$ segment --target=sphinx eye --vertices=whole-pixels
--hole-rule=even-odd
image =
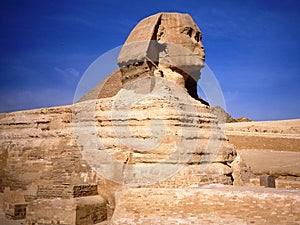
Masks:
[[[191,37],[192,37],[192,33],[193,29],[190,27],[185,27],[182,31],[182,33],[187,35]]]

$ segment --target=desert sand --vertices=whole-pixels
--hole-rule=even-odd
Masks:
[[[263,149],[281,151],[289,151],[300,152],[300,119],[294,119],[290,120],[267,121],[253,122],[226,123],[226,135],[229,139],[231,143],[235,144],[238,149]]]

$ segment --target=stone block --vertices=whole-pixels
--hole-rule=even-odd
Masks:
[[[26,215],[26,211],[27,203],[16,203],[12,204],[9,204],[8,208],[5,213],[6,218],[14,220],[25,219]]]
[[[89,225],[99,223],[106,220],[107,214],[106,200],[100,196],[89,196],[87,197],[83,197],[68,199],[48,199],[38,200],[34,201],[28,205],[28,210],[26,218],[26,224],[28,225],[37,224],[41,225],[52,224],[75,225]]]
[[[98,195],[97,185],[95,184],[78,184],[74,185],[68,184],[64,184],[60,185],[40,185],[38,186],[37,197],[41,199],[45,199],[62,198],[66,199],[79,197],[90,196]]]
[[[72,194],[74,198],[76,197],[80,197],[89,196],[98,195],[98,191],[97,186],[96,184],[83,184],[81,185],[74,185],[73,188],[73,192]]]
[[[260,186],[275,188],[275,181],[274,176],[270,175],[263,175],[261,176],[260,177]]]

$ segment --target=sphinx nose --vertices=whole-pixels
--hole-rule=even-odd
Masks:
[[[199,45],[195,48],[194,53],[199,56],[200,56],[200,58],[204,60],[205,58],[205,54],[204,47],[201,45]]]

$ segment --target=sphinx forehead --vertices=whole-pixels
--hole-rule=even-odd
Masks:
[[[186,48],[193,52],[195,47],[195,43],[191,39],[191,34],[190,37],[183,35],[186,28],[190,28],[193,32],[193,37],[197,33],[201,35],[200,30],[193,20],[191,16],[187,14],[175,13],[159,13],[143,19],[139,22],[131,32],[123,46],[118,58],[118,64],[121,68],[125,65],[132,64],[136,62],[141,62],[146,59],[150,59],[155,62],[158,61],[157,48],[155,41],[160,41],[163,37],[160,37],[162,30],[165,35],[165,40],[162,42],[167,42],[176,44]]]
[[[159,25],[162,25],[165,29],[170,30],[175,28],[178,29],[182,28],[183,29],[186,27],[190,27],[197,31],[200,31],[199,27],[198,27],[189,14],[173,13],[159,13],[154,15],[153,15],[146,18],[140,21],[131,32],[128,37],[125,43],[126,44],[145,41],[156,40],[155,36],[156,36],[158,29]]]

